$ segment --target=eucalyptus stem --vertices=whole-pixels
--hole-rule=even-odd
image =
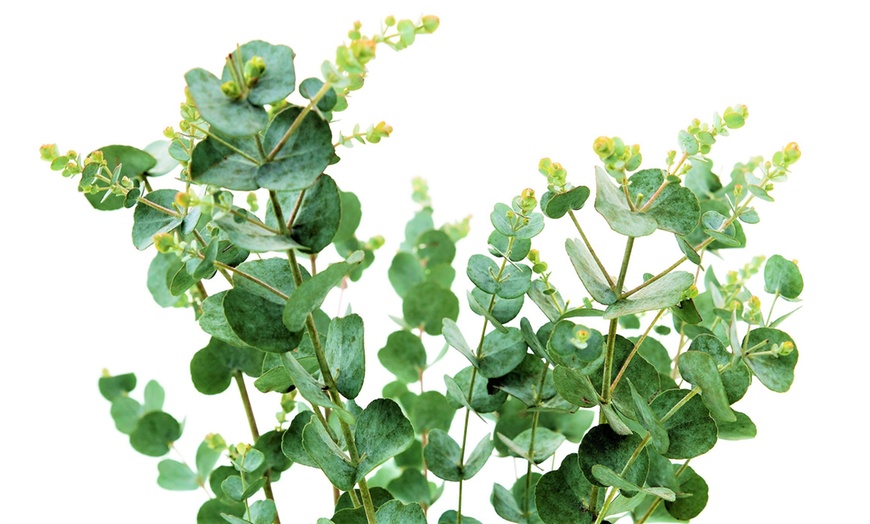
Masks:
[[[610,320],[608,334],[601,389],[603,398],[602,403],[609,404],[612,398],[611,381],[616,339],[616,334],[618,326],[618,319],[615,318]],[[619,275],[613,291],[618,295],[624,283],[626,276],[634,242],[634,237],[628,236]],[[599,421],[604,422],[606,417],[602,410],[599,414]]]
[[[238,370],[234,370],[233,376],[237,384],[244,407],[249,426],[254,442],[260,440],[260,435],[250,400],[242,373]],[[271,476],[268,469],[265,474],[266,482],[264,486],[264,490],[266,498],[274,502],[274,496],[271,484]],[[280,519],[276,511],[274,524],[280,524]]]
[[[540,411],[536,410],[533,414],[530,441],[528,451],[528,456],[529,460],[527,465],[526,480],[525,482],[526,486],[524,514],[528,516],[531,505],[530,497],[531,491],[531,478],[536,434],[540,416]],[[545,383],[547,374],[549,371],[549,365],[545,363],[538,386],[538,390],[535,399],[536,407],[540,407],[542,402],[543,390]]]
[[[477,368],[472,366],[468,395],[468,401],[469,407],[466,407],[461,448],[460,461],[460,467],[464,467],[465,454],[467,445],[467,438],[470,415],[474,386],[477,373]],[[495,281],[499,281],[506,267],[509,255],[510,255],[515,237],[509,237],[508,246],[503,257],[499,270],[495,277]],[[484,316],[484,320],[479,341],[475,353],[475,358],[480,358],[489,320]],[[462,508],[463,480],[459,479],[459,488],[457,510],[457,524],[461,524],[462,520]],[[495,295],[493,295],[488,306],[488,312],[491,313],[495,304]]]
[[[339,394],[336,383],[328,364],[317,330],[313,314],[309,313],[306,318],[306,327],[322,377],[326,385],[331,400],[337,405],[343,408],[344,403]],[[375,512],[372,498],[364,478],[358,482],[367,519],[369,524],[376,524]],[[358,464],[360,459],[351,430],[347,423],[339,418],[340,427],[346,443],[348,453],[353,464]],[[269,191],[277,222],[281,229],[281,234],[287,234],[290,226],[284,222],[283,214],[277,194],[273,189]],[[287,253],[289,263],[296,287],[302,284],[301,270],[294,250],[290,249]],[[329,428],[325,420],[321,420],[328,432]],[[297,117],[297,122],[304,116],[304,112]],[[350,497],[355,498],[352,492]],[[317,102],[312,99],[313,104]],[[326,93],[322,88],[321,92]],[[290,130],[285,138],[290,134]]]

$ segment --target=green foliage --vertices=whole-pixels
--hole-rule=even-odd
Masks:
[[[317,523],[424,523],[449,482],[459,482],[457,508],[441,512],[437,523],[479,523],[462,513],[463,489],[491,460],[516,459],[527,469],[510,488],[496,482],[489,493],[494,511],[506,521],[531,524],[602,524],[612,516],[629,515],[635,523],[692,520],[707,506],[708,486],[687,461],[710,451],[720,439],[738,440],[755,437],[756,423],[732,406],[744,397],[754,377],[773,392],[789,390],[799,355],[794,340],[779,327],[795,310],[773,315],[778,298],[797,302],[805,284],[797,264],[779,255],[756,259],[719,280],[706,253],[746,246],[746,227],[761,222],[754,201],[767,201],[801,154],[792,142],[766,160],[757,157],[735,167],[727,184],[715,172],[708,154],[720,138],[745,125],[748,109],[732,105],[708,124],[696,119],[677,133],[678,150],[669,152],[664,166],[641,169],[640,147],[605,135],[595,139],[594,209],[626,246],[617,272],[604,263],[578,221],[593,190],[570,182],[565,166],[544,157],[537,169],[547,179],[540,198],[528,187],[508,201],[490,204],[487,244],[465,261],[456,263],[457,244],[468,232],[469,218],[437,226],[426,181],[414,179],[411,198],[420,206],[409,218],[386,275],[401,304],[397,330],[380,343],[378,362],[396,378],[381,388],[383,398],[367,399],[364,387],[367,370],[363,315],[349,311],[332,319],[321,308],[333,291],[359,279],[386,239],[358,239],[363,205],[325,170],[339,160],[334,147],[380,142],[393,131],[384,121],[345,135],[333,127],[351,92],[362,88],[379,43],[400,51],[438,28],[436,16],[416,20],[385,18],[380,33],[365,37],[357,21],[319,76],[297,83],[293,49],[260,41],[243,43],[227,56],[220,78],[204,69],[189,70],[181,123],[144,149],[113,144],[85,156],[44,145],[40,155],[66,177],[80,176],[79,189],[97,210],[133,209],[132,242],[139,251],[155,247],[146,285],[159,306],[191,307],[200,328],[212,338],[189,361],[190,378],[198,392],[215,396],[236,383],[251,429],[251,441],[228,445],[217,433],[205,436],[192,462],[164,457],[157,465],[157,484],[169,490],[213,492],[197,513],[197,523],[269,524],[279,519],[272,486],[294,463],[318,469],[341,494]],[[145,456],[162,457],[177,447],[184,425],[164,410],[165,391],[155,380],[145,385],[141,401],[133,398],[136,376],[105,374],[98,382],[116,428]],[[559,239],[579,281],[561,289],[588,293],[571,301],[558,290],[540,241],[552,220],[565,220],[577,233]],[[654,249],[673,254],[674,262],[656,274],[628,272],[639,236],[666,242]],[[257,390],[278,401],[277,425],[260,435],[248,393],[246,374]],[[478,324],[467,330],[453,286],[463,264],[467,303]],[[430,379],[428,372],[452,347],[468,364]],[[770,299],[768,310],[750,290],[760,278]],[[556,468],[548,465],[566,445],[575,447]],[[541,323],[520,314],[531,306],[540,310]],[[150,179],[172,173],[160,181],[177,186],[153,189]],[[486,430],[471,440],[472,423]],[[300,256],[310,259],[310,272],[300,265]]]

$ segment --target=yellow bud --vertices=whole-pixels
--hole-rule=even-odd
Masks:
[[[527,188],[523,190],[521,194],[524,199],[530,198],[534,198],[535,194],[534,190],[530,188]]]
[[[610,137],[600,136],[594,141],[593,145],[593,149],[600,158],[606,158],[610,156],[614,151],[615,146],[614,142]]]
[[[153,236],[154,245],[158,252],[163,253],[168,253],[175,249],[176,245],[175,240],[172,234],[168,233],[158,233]]]
[[[174,198],[174,203],[183,209],[189,207],[191,202],[191,194],[184,192],[177,192]]]
[[[422,22],[423,30],[427,33],[431,33],[435,31],[440,25],[440,20],[437,16],[433,15],[427,15],[422,18]]]
[[[222,92],[229,98],[234,99],[238,99],[241,95],[242,92],[241,89],[237,83],[233,81],[229,81],[222,84],[221,87]]]

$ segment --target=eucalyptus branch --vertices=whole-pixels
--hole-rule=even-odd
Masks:
[[[194,124],[190,124],[191,128],[202,133],[208,137],[249,161],[255,164],[260,165],[262,161],[219,136],[207,129],[202,128]],[[259,135],[254,135],[256,139],[258,147],[262,148],[262,144],[259,138]]]

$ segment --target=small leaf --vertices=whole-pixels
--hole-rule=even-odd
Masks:
[[[192,152],[189,167],[191,179],[198,184],[206,184],[232,190],[251,191],[259,188],[256,182],[256,175],[259,166],[248,156],[241,154],[237,151],[250,151],[255,144],[247,139],[219,138],[208,137],[197,143]]]
[[[277,510],[274,501],[270,500],[260,500],[253,503],[250,507],[250,520],[251,524],[272,524],[277,516]]]
[[[293,462],[305,465],[311,467],[318,467],[317,462],[310,457],[303,447],[303,431],[305,427],[311,420],[314,415],[313,411],[300,411],[293,419],[289,427],[283,434],[281,448],[285,456]]]
[[[729,246],[739,246],[740,242],[736,237],[737,231],[735,226],[732,222],[726,225],[728,218],[720,213],[713,211],[706,211],[701,218],[701,224],[705,233],[717,241]]]
[[[132,373],[118,375],[101,377],[98,382],[100,394],[107,400],[111,401],[120,396],[130,392],[136,387],[136,376]]]
[[[596,165],[596,190],[595,209],[604,217],[611,229],[623,235],[633,237],[640,237],[650,235],[657,229],[658,225],[653,218],[644,214],[631,211],[622,192],[614,186],[609,175],[600,167]]]
[[[682,405],[670,418],[663,422],[663,426],[667,430],[670,443],[667,452],[663,454],[666,458],[677,459],[693,458],[709,451],[716,443],[718,430],[715,421],[711,418],[709,410],[701,399],[695,396]],[[650,406],[653,412],[660,420],[679,402],[683,401],[690,391],[683,389],[672,389],[663,392],[653,400]]]
[[[266,66],[248,95],[248,99],[252,104],[261,105],[270,104],[284,99],[295,90],[295,71],[293,63],[295,55],[291,48],[284,45],[273,45],[261,40],[254,40],[243,45],[232,53],[240,53],[239,62],[245,64],[255,56],[262,58]],[[231,74],[225,65],[222,75],[222,82],[232,80]]]
[[[682,496],[672,501],[665,502],[666,511],[676,518],[687,521],[692,519],[699,515],[706,506],[708,498],[708,487],[706,483],[691,467],[687,466],[678,479],[680,483],[679,489]]]
[[[184,75],[192,98],[203,118],[216,129],[231,137],[252,135],[264,129],[270,121],[265,109],[255,105],[247,100],[235,100],[224,94],[221,88],[222,81],[209,72],[199,68],[191,70]]]
[[[471,452],[467,458],[465,464],[461,469],[461,475],[463,480],[468,480],[475,476],[483,467],[491,455],[494,448],[494,443],[487,434]]]
[[[378,353],[378,358],[382,365],[404,383],[413,383],[419,379],[420,372],[426,368],[426,352],[420,338],[407,331],[401,330],[391,333],[388,337],[385,347],[381,348]]]
[[[760,347],[747,355],[743,354],[743,359],[756,377],[769,389],[776,392],[784,392],[789,389],[794,379],[794,371],[798,358],[798,351],[794,342],[788,334],[779,330],[770,328],[758,328],[749,332],[748,339],[745,343],[746,348]],[[785,344],[790,344],[793,349],[787,355],[757,354],[772,351],[775,344],[781,347]]]
[[[177,461],[169,459],[164,459],[158,465],[159,475],[157,481],[158,485],[167,490],[180,491],[188,491],[195,490],[199,488],[197,476],[187,465]]]
[[[191,378],[196,389],[201,393],[208,395],[218,394],[226,390],[230,385],[233,374],[237,371],[241,371],[251,376],[259,376],[263,361],[263,352],[252,348],[233,346],[213,337],[206,346],[193,355],[190,365]]]
[[[434,336],[440,335],[442,331],[442,322],[445,318],[453,320],[458,319],[459,307],[458,298],[449,290],[443,288],[433,281],[424,281],[409,289],[403,301],[403,316],[408,325],[423,328],[427,334]]]
[[[145,387],[143,397],[143,412],[159,411],[162,409],[165,397],[165,391],[155,380],[150,380]]]
[[[312,418],[309,423],[305,426],[302,434],[303,444],[305,451],[323,472],[334,486],[344,491],[349,491],[354,488],[356,469],[349,459],[331,439],[319,421]]]
[[[426,519],[422,508],[417,502],[404,504],[398,500],[392,500],[385,503],[378,508],[375,514],[378,524],[426,524]]]
[[[746,415],[738,411],[734,411],[737,419],[733,422],[728,422],[718,423],[718,434],[719,438],[727,440],[742,440],[755,438],[757,434],[757,428],[750,418]]]
[[[774,255],[767,260],[764,269],[765,291],[772,294],[778,294],[789,300],[797,299],[803,289],[803,279],[797,265],[793,262],[786,259],[779,255]]]
[[[336,386],[339,392],[348,399],[356,398],[362,387],[365,374],[365,357],[363,320],[359,315],[351,314],[345,317],[336,318],[331,321],[324,347],[324,352],[333,375],[336,379]]]
[[[379,465],[406,449],[413,443],[415,436],[414,429],[397,404],[389,399],[376,399],[369,404],[357,418],[354,436],[360,455],[360,461],[355,472],[354,483],[358,482]]]
[[[461,448],[444,430],[436,429],[429,433],[429,439],[424,451],[424,457],[429,470],[435,475],[444,480],[451,481],[458,481],[463,479],[463,473],[460,466],[461,462]]]
[[[541,198],[540,206],[545,215],[550,218],[557,219],[562,217],[570,210],[578,210],[583,207],[590,194],[589,188],[585,186],[579,186],[562,193],[553,193],[549,191],[545,193]]]
[[[182,429],[179,423],[170,415],[161,411],[154,411],[146,414],[140,418],[134,430],[130,435],[130,444],[137,451],[145,455],[157,457],[164,455],[169,452],[171,444],[181,436]]]
[[[683,378],[690,383],[701,388],[702,392],[702,399],[717,421],[730,422],[736,421],[736,417],[732,410],[716,364],[713,358],[706,353],[698,351],[687,351],[679,357],[679,369]]]
[[[168,189],[162,189],[148,193],[144,198],[172,212],[172,214],[157,210],[141,202],[137,204],[134,210],[132,237],[134,246],[140,250],[144,250],[153,243],[152,237],[156,234],[170,232],[182,223],[182,217],[173,206],[176,190]]]
[[[478,361],[480,375],[489,378],[504,376],[521,363],[525,356],[527,347],[519,328],[508,328],[507,332],[495,331],[490,332],[484,337]]]
[[[696,138],[685,130],[680,130],[678,134],[678,141],[681,152],[682,152],[688,155],[694,155],[698,153],[699,149],[699,145]]]

